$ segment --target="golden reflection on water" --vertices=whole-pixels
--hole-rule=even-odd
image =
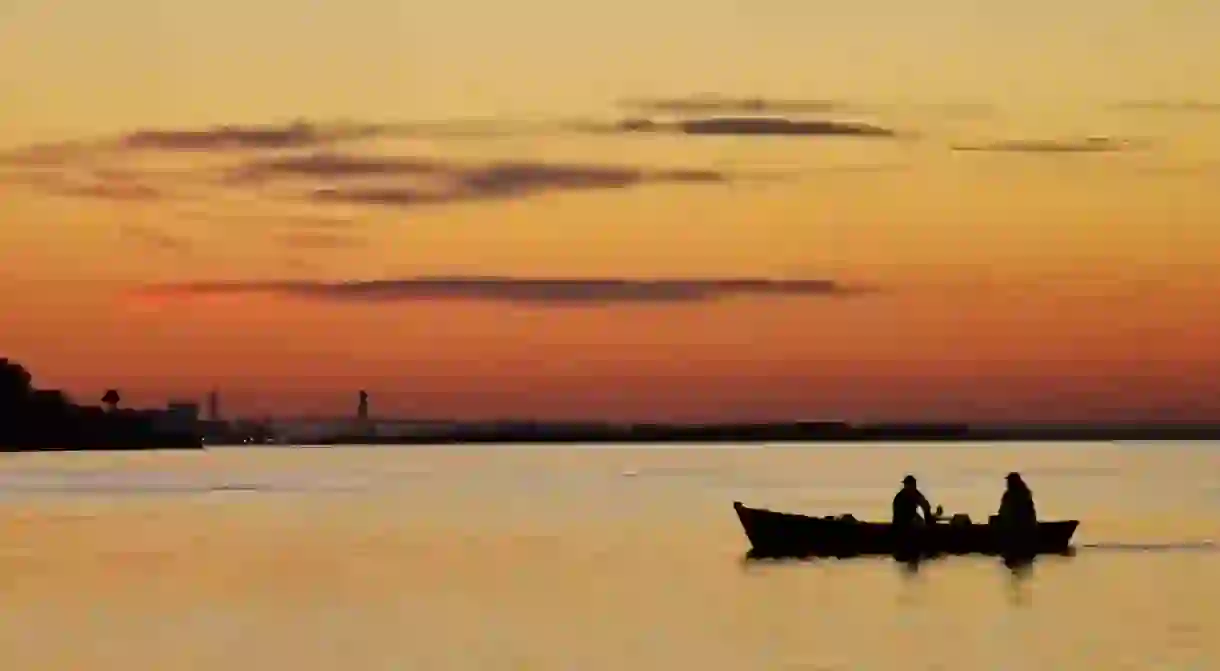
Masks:
[[[1220,669],[1220,553],[1200,543],[1220,537],[1220,444],[1116,446],[1100,445],[795,447],[754,449],[435,448],[223,449],[200,453],[64,454],[2,455],[0,469],[0,669],[681,669]],[[1044,516],[1081,518],[1077,556],[1048,558],[1016,574],[991,559],[946,559],[911,567],[879,559],[793,563],[748,562],[730,501],[822,514],[847,511],[881,518],[903,473],[915,472],[934,503],[982,518],[997,504],[1004,472],[1023,470]]]

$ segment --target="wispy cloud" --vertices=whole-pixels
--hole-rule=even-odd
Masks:
[[[127,148],[178,151],[208,151],[240,149],[284,149],[308,147],[343,140],[360,139],[385,133],[385,127],[380,125],[345,124],[328,127],[302,121],[286,125],[253,125],[247,126],[227,125],[195,130],[139,130],[124,136],[120,141],[120,145]]]
[[[655,184],[715,185],[751,177],[710,168],[669,169],[588,162],[570,164],[512,160],[480,163],[450,158],[376,154],[362,141],[380,137],[391,148],[390,136],[420,131],[420,124],[314,123],[300,121],[289,124],[255,125],[223,125],[199,129],[143,129],[101,142],[72,142],[35,148],[10,157],[9,170],[1,179],[17,179],[62,195],[129,200],[229,198],[220,189],[281,186],[288,190],[261,191],[267,199],[286,198],[308,203],[413,207],[528,198],[554,192],[605,191]],[[674,133],[682,135],[888,137],[897,135],[891,129],[864,123],[823,120],[730,116],[665,122],[641,121],[583,126],[554,121],[550,127],[585,132],[640,133]],[[801,107],[803,101],[765,101],[763,105]],[[148,152],[166,154],[146,161]],[[714,102],[722,106],[734,104],[727,99]],[[189,154],[185,162],[174,157]],[[140,156],[125,156],[133,150]]]
[[[32,168],[33,167],[49,167],[62,166],[73,161],[93,149],[98,148],[98,143],[88,143],[80,141],[68,141],[62,142],[36,144],[0,153],[0,165]]]
[[[467,140],[492,139],[512,137],[554,135],[558,134],[579,133],[586,129],[587,124],[574,120],[519,120],[499,118],[486,118],[482,119],[452,119],[411,122],[403,122],[384,125],[379,134],[405,138],[421,138]]]
[[[484,165],[471,165],[438,162],[433,164],[412,163],[409,171],[432,176],[431,183],[425,185],[399,184],[372,186],[334,186],[316,189],[312,195],[317,201],[356,203],[408,207],[503,199],[519,199],[548,192],[620,189],[647,184],[715,184],[730,181],[727,174],[711,170],[651,170],[621,166],[571,165],[520,162],[503,162]],[[336,162],[329,164],[327,177],[341,177],[361,174],[367,168],[359,163]],[[346,172],[350,166],[354,172]]]
[[[311,153],[311,154],[264,160],[255,160],[230,172],[230,181],[248,181],[280,176],[300,176],[320,178],[345,178],[408,175],[435,174],[446,172],[447,168],[444,164],[428,159],[376,156],[363,156],[335,153]]]
[[[647,119],[627,119],[616,122],[569,120],[515,121],[502,119],[444,120],[432,122],[378,123],[317,123],[303,120],[284,124],[234,124],[192,129],[140,129],[112,138],[47,143],[0,153],[0,165],[31,167],[65,166],[117,152],[150,151],[177,153],[223,153],[319,149],[344,143],[381,138],[448,137],[465,138],[492,138],[506,135],[582,133],[598,134],[647,131],[702,135],[806,135],[889,137],[897,135],[894,130],[873,124],[850,121],[801,118],[787,115],[839,109],[843,102],[822,101],[712,98],[708,99],[638,101],[638,105],[679,110],[731,113],[723,116],[700,116],[664,122]],[[277,166],[282,169],[325,171],[328,166],[316,163]],[[401,169],[401,165],[377,166],[368,161],[362,165],[367,170]]]
[[[898,133],[892,129],[865,123],[825,120],[797,120],[780,117],[742,117],[730,116],[693,119],[670,122],[660,122],[649,119],[635,119],[625,120],[616,125],[615,129],[621,132],[637,132],[675,133],[688,135],[747,136],[824,136],[890,138],[897,137]]]
[[[145,296],[182,297],[234,294],[269,294],[315,300],[361,302],[442,301],[446,300],[521,303],[548,306],[591,306],[615,304],[653,304],[688,303],[747,296],[844,297],[867,293],[868,289],[845,286],[831,280],[810,279],[788,280],[745,278],[642,279],[634,278],[531,278],[496,276],[423,276],[400,279],[335,282],[305,281],[253,281],[209,282],[157,285],[144,288],[139,292]]]
[[[1081,139],[1059,140],[1006,140],[976,144],[961,144],[952,146],[953,151],[966,152],[1020,153],[1035,154],[1105,153],[1128,151],[1140,147],[1136,143],[1119,139],[1104,137],[1092,137]]]
[[[702,94],[690,96],[627,98],[619,101],[618,106],[625,110],[646,114],[684,116],[688,115],[699,116],[724,114],[733,115],[773,115],[786,116],[852,113],[909,112],[939,115],[950,118],[981,118],[995,113],[995,105],[982,102],[904,103],[856,102],[839,99],[771,98],[756,96],[729,96],[718,94]]]
[[[40,164],[24,169],[10,167],[6,170],[0,170],[0,183],[19,185],[56,195],[114,200],[141,201],[160,199],[165,195],[161,190],[147,183],[138,175],[129,172],[103,169],[82,169]]]
[[[716,94],[701,94],[692,96],[663,98],[629,98],[619,101],[619,107],[651,113],[696,114],[718,113],[783,114],[820,113],[840,110],[849,107],[845,102],[833,100],[797,99],[780,99],[760,97],[733,97]]]
[[[0,153],[0,165],[35,167],[61,166],[78,163],[82,160],[127,151],[196,152],[229,152],[237,150],[283,150],[325,146],[336,143],[409,133],[410,125],[369,124],[349,122],[326,124],[302,121],[283,124],[224,125],[192,129],[140,129],[114,137],[71,140],[33,145]]]
[[[153,187],[138,183],[99,182],[90,184],[66,185],[59,190],[61,194],[116,200],[134,200],[138,201],[159,199],[163,195],[161,191]]]
[[[351,125],[324,129],[301,122],[290,126],[252,127],[223,126],[197,131],[139,131],[122,137],[109,151],[131,149],[174,152],[211,153],[224,162],[232,149],[244,149],[240,164],[220,168],[222,177],[217,183],[215,162],[173,174],[146,167],[145,178],[171,178],[175,186],[193,185],[203,188],[261,186],[272,180],[313,180],[301,194],[310,202],[410,206],[524,198],[548,192],[619,189],[646,184],[713,184],[729,182],[731,175],[711,169],[665,169],[597,164],[558,164],[524,161],[477,163],[444,158],[361,154],[322,148],[343,138],[367,137],[383,132],[383,126]],[[81,145],[76,164],[68,159],[73,150],[69,146],[23,155],[20,164],[9,164],[10,170],[0,174],[0,180],[18,181],[59,194],[133,200],[163,197],[164,193],[138,181],[141,174],[97,171],[81,184],[82,167],[114,158],[114,154]],[[303,148],[307,153],[283,155]],[[54,161],[48,168],[39,164],[44,161]]]

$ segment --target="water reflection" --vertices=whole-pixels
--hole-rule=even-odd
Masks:
[[[921,565],[927,560],[911,559],[905,560],[896,560],[896,562],[899,567],[904,578],[910,579],[918,576]]]
[[[1220,539],[1220,510],[1213,499],[1190,498],[1214,485],[1216,450],[1171,446],[1099,454],[1094,448],[995,445],[971,450],[932,447],[723,450],[464,449],[220,450],[197,456],[45,454],[0,459],[0,562],[6,609],[0,613],[0,669],[231,669],[438,668],[471,671],[508,664],[536,671],[699,668],[705,671],[784,668],[924,671],[1150,669],[1214,669],[1220,656],[1220,563],[1201,539]],[[737,562],[749,542],[729,512],[724,484],[695,470],[724,472],[759,489],[730,492],[775,509],[827,510],[820,501],[863,500],[841,508],[863,517],[886,517],[891,471],[918,470],[956,510],[992,508],[995,477],[944,489],[962,467],[1005,473],[1016,463],[1025,471],[1078,465],[1120,468],[1122,477],[1039,478],[1039,505],[1049,515],[1082,519],[1084,535],[1076,558],[1040,557],[1034,565],[1007,565],[998,557],[953,557],[910,564],[883,558]],[[290,496],[239,493],[157,497],[28,490],[64,482],[80,487],[131,483],[167,486],[259,485],[310,489]],[[319,492],[319,482],[367,487],[355,497]],[[799,490],[765,486],[789,482],[834,482]],[[36,467],[80,475],[31,474]],[[631,468],[645,477],[618,477]]]
[[[1160,552],[1183,551],[1212,552],[1220,552],[1220,547],[1213,541],[1207,540],[1188,541],[1169,543],[1134,543],[1114,542],[1090,543],[1080,546],[1084,549],[1091,551],[1129,552]]]
[[[1032,606],[1032,580],[1034,576],[1034,567],[1037,559],[1031,558],[1004,558],[1003,564],[1008,574],[1008,595],[1010,604],[1019,608]]]
[[[914,616],[925,603],[926,573],[924,569],[929,560],[897,560],[893,562],[900,584],[895,602],[902,609],[899,616],[905,625],[914,625],[908,619]]]
[[[825,558],[784,558],[760,557],[747,552],[738,560],[742,571],[760,573],[762,569],[777,567],[825,566],[829,563],[843,561],[892,561],[903,587],[897,602],[907,606],[916,604],[929,566],[946,564],[960,558],[946,557],[937,557],[917,559],[895,558],[858,558],[851,560],[840,560]],[[1025,608],[1032,605],[1033,582],[1036,564],[1041,561],[1066,559],[1075,556],[1074,552],[1048,557],[1006,557],[994,558],[997,567],[1002,569],[1006,579],[1006,589],[1009,603],[1015,607]]]

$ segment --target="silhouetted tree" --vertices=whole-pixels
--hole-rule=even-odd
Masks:
[[[7,407],[24,403],[29,399],[33,391],[31,374],[21,365],[6,358],[0,358],[0,405]]]
[[[65,394],[59,390],[41,390],[35,389],[21,417],[22,422],[33,426],[42,427],[40,431],[61,431],[67,428],[65,424],[69,420],[72,404]],[[48,426],[54,426],[54,429],[47,429]]]
[[[171,446],[200,447],[199,437],[192,432],[166,432],[157,428],[151,420],[134,415],[115,413],[121,400],[118,390],[108,389],[101,399],[110,412],[99,411],[96,407],[79,407],[61,390],[35,388],[30,372],[12,360],[0,357],[0,452],[14,450],[102,449],[161,448]]]
[[[67,407],[72,405],[71,401],[67,395],[61,390],[34,390],[32,394],[32,400],[47,406],[62,407]]]

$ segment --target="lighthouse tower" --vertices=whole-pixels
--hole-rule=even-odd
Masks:
[[[369,420],[369,394],[365,391],[361,389],[358,393],[358,403],[356,411],[355,426],[355,433],[360,436],[365,437],[370,437],[373,433],[373,428]]]

